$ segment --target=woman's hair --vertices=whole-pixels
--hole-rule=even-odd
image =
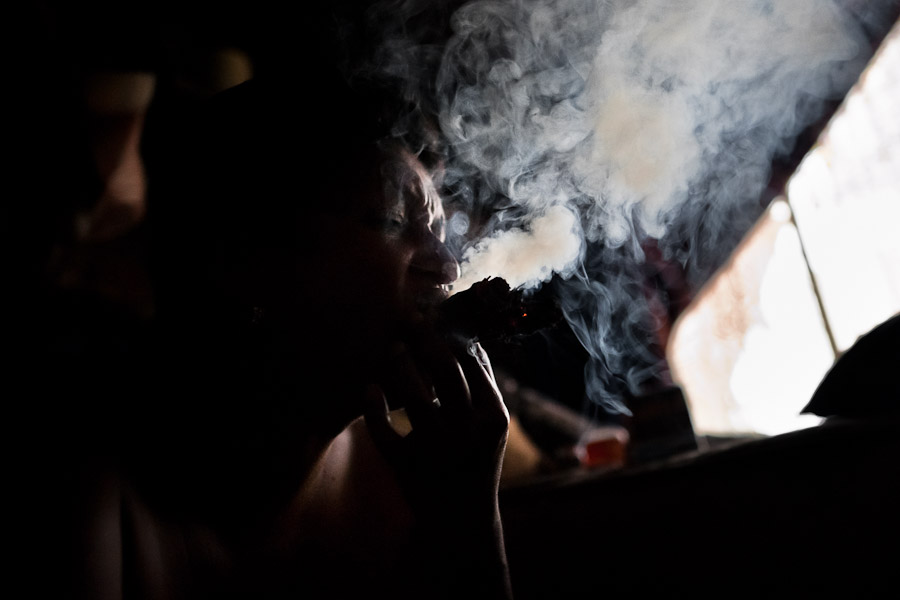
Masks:
[[[399,144],[418,156],[426,167],[437,170],[442,162],[441,139],[427,103],[392,77],[381,75],[374,66],[381,42],[369,26],[373,11],[365,9],[369,3],[350,1],[337,10],[319,8],[279,63],[282,72],[271,72],[221,93],[169,123],[148,160],[149,184],[148,220],[158,313],[164,316],[190,315],[193,320],[217,310],[248,311],[246,292],[277,281],[286,266],[277,262],[308,250],[316,214],[343,210],[373,181],[377,148]]]

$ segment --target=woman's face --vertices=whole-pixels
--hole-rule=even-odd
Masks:
[[[303,286],[306,304],[316,313],[309,317],[314,320],[318,335],[330,336],[342,352],[355,359],[365,354],[383,352],[393,340],[402,338],[404,331],[423,322],[432,308],[447,296],[447,286],[459,276],[459,265],[444,243],[445,212],[430,175],[418,159],[406,150],[392,149],[380,152],[370,174],[359,173],[366,183],[362,187],[346,181],[348,188],[363,189],[362,193],[354,194],[343,209],[316,216],[314,226],[319,236],[315,251],[301,260],[301,277],[309,278]]]

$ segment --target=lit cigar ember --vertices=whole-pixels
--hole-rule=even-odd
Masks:
[[[477,282],[466,290],[456,293],[439,306],[439,324],[442,329],[467,341],[510,340],[514,338],[531,334],[557,323],[561,318],[561,313],[554,299],[543,290],[527,295],[520,290],[512,290],[503,278],[493,277]]]

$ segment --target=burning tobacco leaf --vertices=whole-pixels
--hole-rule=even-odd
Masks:
[[[504,278],[490,277],[474,284],[466,290],[453,295],[439,307],[439,326],[450,334],[468,341],[481,341],[496,340],[509,341],[515,338],[531,334],[551,326],[558,322],[563,316],[553,296],[542,290],[526,295],[522,290],[511,290]]]

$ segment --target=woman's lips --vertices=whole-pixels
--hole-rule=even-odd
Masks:
[[[414,296],[414,307],[420,318],[426,322],[435,323],[438,317],[439,308],[442,303],[446,301],[449,295],[447,290],[443,286],[430,288],[423,290]]]
[[[419,310],[427,311],[431,311],[447,299],[449,295],[448,290],[443,286],[430,288],[421,292],[416,295],[416,305]]]

